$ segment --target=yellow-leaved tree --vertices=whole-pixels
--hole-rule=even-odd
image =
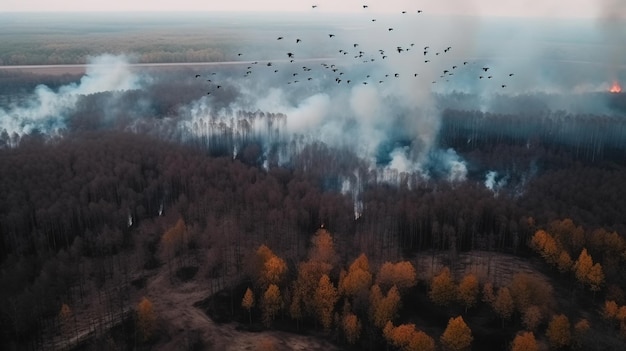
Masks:
[[[359,337],[361,332],[361,323],[356,315],[352,313],[349,313],[344,316],[343,321],[343,330],[345,334],[347,342],[352,345],[355,344]]]
[[[392,322],[387,322],[383,330],[383,334],[387,341],[402,351],[435,351],[435,343],[433,338],[421,331],[416,329],[414,324],[403,324],[396,327],[393,326]]]
[[[524,332],[517,334],[512,342],[511,347],[511,351],[538,351],[538,345],[533,332]]]
[[[469,308],[473,307],[477,301],[479,290],[479,285],[477,277],[473,274],[469,274],[465,275],[459,284],[458,291],[458,300],[462,303],[465,308],[465,312]]]
[[[571,342],[571,338],[570,323],[568,319],[565,315],[561,314],[562,315],[555,315],[549,323],[546,333],[547,338],[549,343],[552,348],[557,349],[569,346]]]
[[[266,291],[264,292],[263,297],[261,301],[261,308],[263,316],[263,322],[268,328],[272,323],[278,313],[282,308],[283,302],[279,287],[274,284],[270,284]]]
[[[249,322],[251,325],[251,309],[254,305],[254,296],[250,288],[247,288],[247,289],[242,299],[242,307],[248,311],[249,315]]]
[[[154,311],[152,302],[144,296],[139,303],[137,307],[137,324],[138,330],[142,337],[143,341],[148,341],[152,336],[154,332],[156,325],[156,316]]]
[[[440,339],[441,344],[444,350],[449,351],[462,351],[470,349],[473,338],[471,331],[460,315],[458,317],[450,319],[446,328]]]
[[[324,274],[320,279],[314,295],[314,302],[317,318],[321,323],[323,327],[326,331],[330,330],[332,323],[334,306],[338,299],[338,294],[336,289],[327,274]]]
[[[456,292],[456,286],[451,276],[450,271],[448,267],[444,267],[441,272],[432,278],[429,294],[430,299],[437,304],[442,306],[446,306],[455,300],[457,295]]]

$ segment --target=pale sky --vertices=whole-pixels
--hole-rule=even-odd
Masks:
[[[103,1],[81,0],[0,0],[0,12],[19,11],[195,11],[261,11],[265,12],[288,11],[349,12],[399,12],[405,10],[409,13],[414,13],[419,9],[426,13],[442,15],[455,15],[502,16],[525,17],[592,18],[616,11],[626,11],[625,0],[368,0],[199,0],[107,0]],[[362,9],[364,4],[368,4],[368,9]],[[616,14],[621,18],[626,18],[623,14]],[[311,5],[317,5],[317,9],[312,9]]]

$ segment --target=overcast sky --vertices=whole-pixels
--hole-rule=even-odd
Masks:
[[[15,11],[267,11],[271,12],[282,11],[357,12],[398,12],[405,10],[410,13],[419,9],[431,14],[463,14],[485,16],[545,17],[574,17],[592,18],[611,11],[621,10],[626,11],[626,0],[457,0],[314,0],[107,0],[103,1],[79,0],[0,0],[0,12]],[[368,9],[362,9],[364,4],[368,4]],[[319,7],[311,9],[314,4]],[[612,6],[610,11],[605,9]]]

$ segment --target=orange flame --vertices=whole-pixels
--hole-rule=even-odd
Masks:
[[[614,81],[610,89],[609,90],[610,93],[619,93],[623,90],[617,81]]]

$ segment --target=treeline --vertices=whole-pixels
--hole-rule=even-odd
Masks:
[[[619,115],[574,114],[563,111],[544,110],[533,114],[525,113],[508,114],[446,109],[443,113],[442,129],[440,133],[441,144],[453,147],[458,151],[465,152],[478,149],[485,150],[503,145],[517,145],[529,148],[545,147],[555,150],[566,150],[576,160],[587,162],[599,162],[609,160],[623,164],[623,153],[626,148],[626,111]],[[623,104],[626,100],[626,94],[616,94],[608,97]],[[602,95],[597,98],[602,101]]]

